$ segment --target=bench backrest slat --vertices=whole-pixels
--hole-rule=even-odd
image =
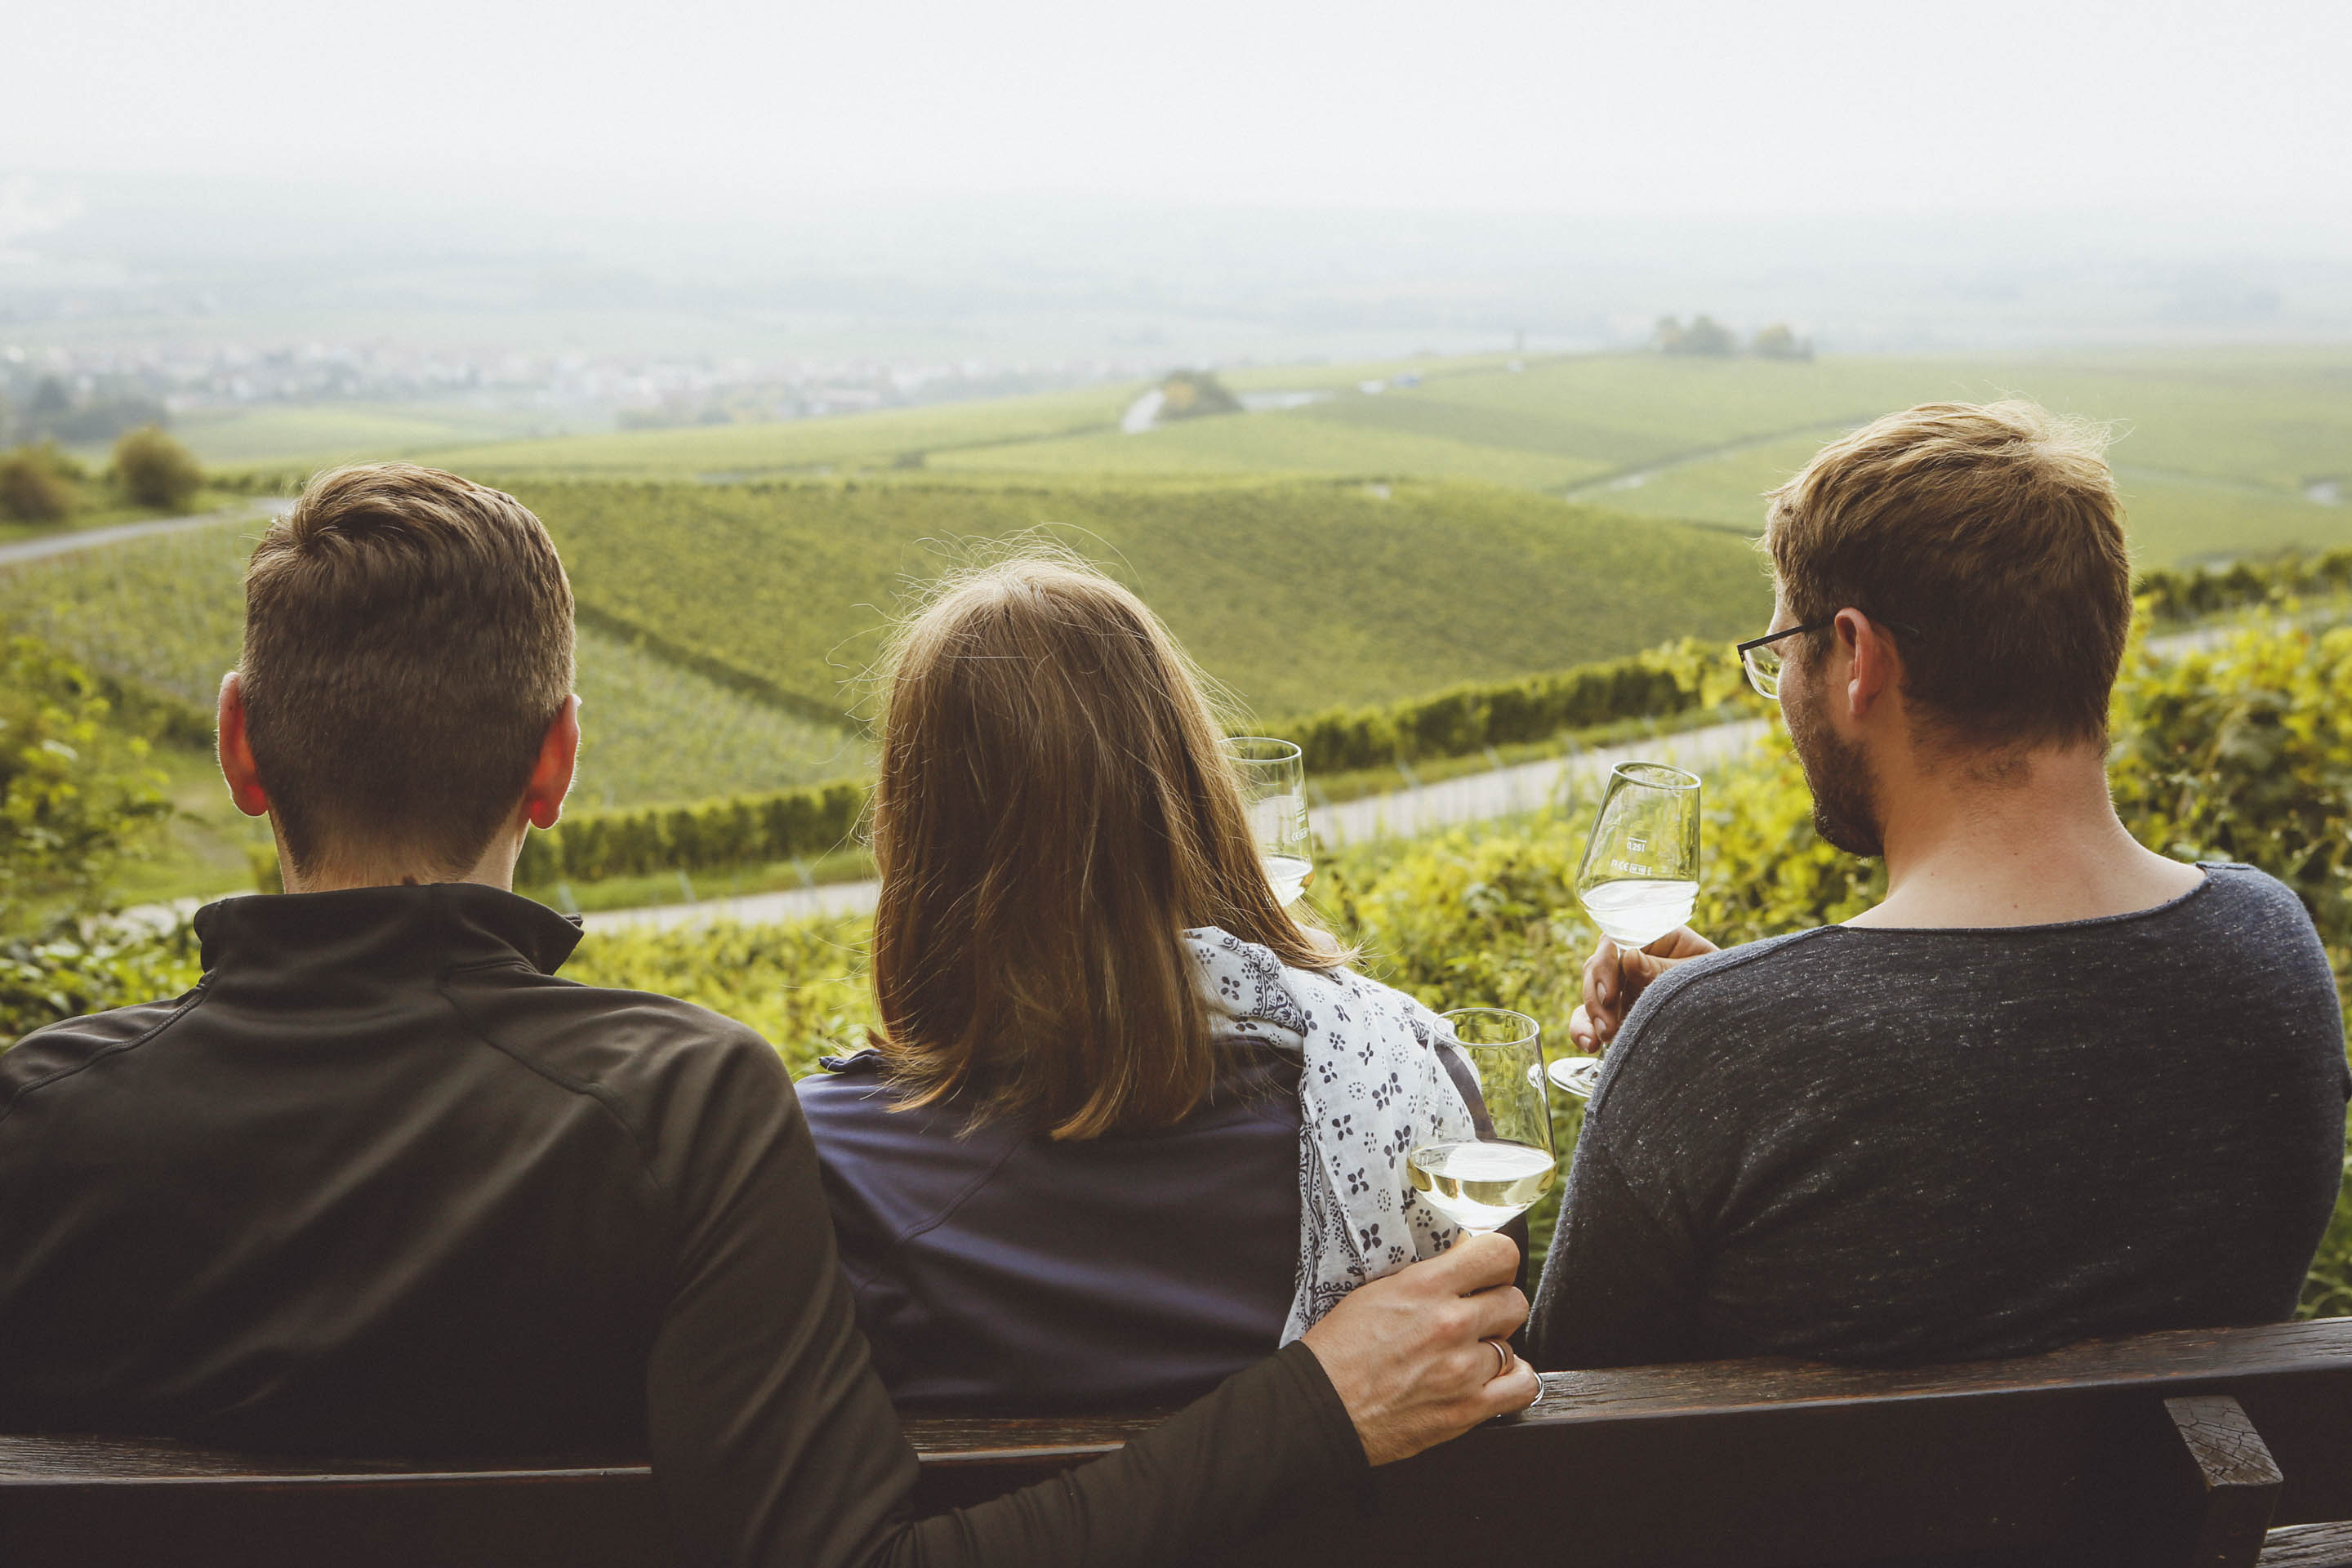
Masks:
[[[1485,1559],[1671,1568],[1756,1568],[1997,1552],[2019,1562],[2152,1563],[2150,1541],[2186,1525],[2195,1481],[2165,1401],[2232,1395],[2282,1473],[2275,1523],[2352,1519],[2352,1321],[2141,1336],[2016,1362],[1895,1372],[1750,1362],[1550,1374],[1538,1408],[1377,1475],[1363,1496],[1301,1516],[1219,1557],[1236,1565],[1345,1560],[1351,1567]],[[38,1562],[69,1541],[75,1563],[170,1563],[175,1544],[233,1539],[248,1568],[333,1560],[358,1568],[485,1563],[507,1568],[653,1568],[667,1560],[650,1474],[626,1462],[414,1469],[378,1464],[266,1459],[124,1439],[0,1437],[0,1562]],[[910,1421],[926,1510],[978,1501],[1117,1447],[1149,1419],[955,1417]]]

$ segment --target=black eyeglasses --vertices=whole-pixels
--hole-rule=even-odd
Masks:
[[[1827,629],[1835,624],[1835,617],[1792,627],[1738,644],[1737,649],[1751,686],[1761,696],[1776,701],[1783,659],[1775,645],[1799,635]],[[1913,636],[1920,635],[1916,629],[1903,623],[1872,617],[1874,624]]]

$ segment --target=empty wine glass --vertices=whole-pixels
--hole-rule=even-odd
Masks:
[[[1287,906],[1301,897],[1313,876],[1302,750],[1293,742],[1269,737],[1234,737],[1225,745],[1238,774],[1254,837],[1277,903]]]
[[[1453,1037],[1438,1041],[1439,1057],[1473,1113],[1472,1136],[1418,1146],[1408,1154],[1408,1179],[1425,1202],[1465,1231],[1485,1232],[1498,1228],[1539,1201],[1554,1184],[1557,1168],[1538,1026],[1529,1017],[1507,1009],[1479,1007],[1443,1014]]]
[[[1574,885],[1581,904],[1605,935],[1622,947],[1641,949],[1688,921],[1695,906],[1699,871],[1701,780],[1694,774],[1663,764],[1628,762],[1613,768]]]

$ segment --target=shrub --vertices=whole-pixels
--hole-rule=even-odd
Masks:
[[[183,510],[203,484],[203,471],[188,449],[152,424],[123,434],[113,447],[114,468],[126,495],[138,505],[172,510]]]
[[[143,762],[144,744],[120,737],[108,727],[110,706],[88,674],[30,638],[0,639],[0,1046],[58,1017],[177,991],[193,978],[193,959],[184,935],[158,936],[121,928],[100,918],[109,903],[112,874],[125,858],[142,853],[169,808]]]
[[[21,447],[0,458],[0,516],[17,521],[49,522],[63,520],[73,510],[78,500],[71,476],[72,470],[51,445]]]

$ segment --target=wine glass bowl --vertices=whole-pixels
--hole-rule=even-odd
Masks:
[[[1462,1229],[1479,1233],[1497,1229],[1540,1200],[1555,1183],[1557,1169],[1538,1026],[1530,1018],[1505,1008],[1468,1008],[1444,1014],[1452,1037],[1440,1039],[1434,1048],[1471,1112],[1472,1136],[1426,1143],[1410,1151],[1407,1175],[1420,1197]]]
[[[1226,742],[1227,754],[1235,769],[1254,837],[1277,903],[1287,907],[1302,896],[1313,875],[1302,752],[1294,742],[1269,737],[1232,737]]]
[[[1643,948],[1688,921],[1696,903],[1699,869],[1701,781],[1694,774],[1659,763],[1626,763],[1613,768],[1575,881],[1575,890],[1583,908],[1608,938],[1622,947]]]

